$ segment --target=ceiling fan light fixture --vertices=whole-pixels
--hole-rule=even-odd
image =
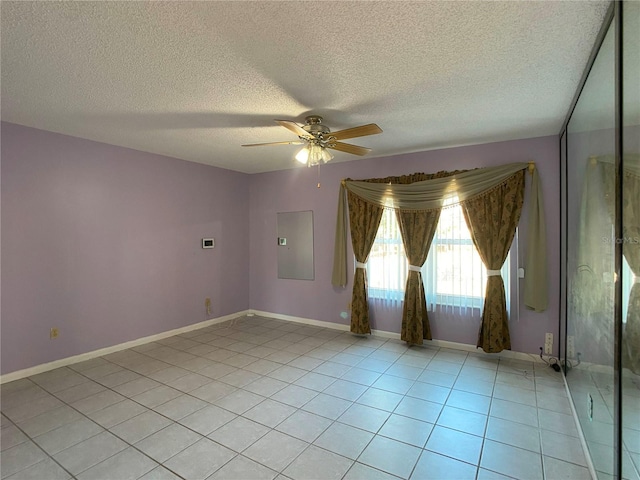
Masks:
[[[333,159],[335,157],[334,156],[330,151],[325,148],[323,148],[322,151],[322,158],[324,163],[326,163]]]
[[[300,150],[299,150],[295,156],[295,159],[299,162],[303,164],[306,164],[309,158],[309,145],[307,145]]]
[[[295,159],[302,164],[307,164],[309,167],[325,163],[333,159],[335,157],[324,147],[317,143],[310,143],[304,147],[295,155]]]
[[[333,154],[329,151],[323,145],[317,144],[311,144],[309,147],[309,151],[308,166],[313,166],[322,164],[328,162],[334,158]]]
[[[322,154],[323,148],[319,145],[315,143],[311,143],[309,146],[309,151],[308,166],[313,166],[318,164],[323,163],[323,156]]]

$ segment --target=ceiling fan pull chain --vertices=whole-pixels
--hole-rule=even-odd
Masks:
[[[317,184],[317,188],[319,188],[321,187],[320,178],[320,164],[318,164],[317,176],[318,178]]]

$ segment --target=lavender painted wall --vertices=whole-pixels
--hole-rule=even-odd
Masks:
[[[204,297],[213,299],[212,318],[249,308],[348,325],[349,321],[340,317],[350,300],[351,283],[344,289],[330,286],[338,184],[344,177],[363,178],[495,165],[509,162],[536,160],[541,173],[547,213],[550,275],[550,308],[541,315],[520,308],[519,318],[511,321],[513,350],[536,353],[546,331],[557,332],[558,290],[558,159],[557,136],[473,146],[325,165],[321,170],[322,189],[316,188],[317,170],[302,168],[249,176],[243,174],[2,122],[2,345],[2,374],[206,320]],[[277,279],[276,213],[301,210],[314,211],[315,281]],[[432,313],[432,331],[436,339],[474,344],[477,332],[478,320],[440,318]],[[373,305],[372,328],[399,333],[400,310]],[[208,236],[216,237],[216,249],[202,251],[199,239]],[[58,327],[62,335],[56,340],[49,340],[49,328]],[[527,221],[524,217],[521,238],[525,238]]]
[[[349,261],[349,283],[345,289],[331,286],[331,279],[338,187],[340,180],[347,177],[358,179],[424,172],[481,167],[514,162],[536,161],[541,176],[547,223],[549,282],[549,309],[542,313],[534,313],[521,305],[517,314],[510,322],[512,350],[539,354],[539,346],[543,344],[545,332],[558,333],[559,282],[559,161],[558,136],[546,137],[439,150],[372,159],[359,160],[325,165],[320,169],[322,188],[316,188],[317,168],[301,168],[250,176],[250,299],[251,309],[348,325],[350,321],[341,317],[350,300],[352,284],[353,266]],[[277,279],[276,213],[298,211],[314,210],[315,281]],[[433,338],[475,345],[479,324],[479,319],[446,319],[430,314]],[[385,331],[400,333],[401,307],[391,309],[372,305],[372,328]],[[520,259],[526,256],[527,194],[520,231]],[[354,258],[349,244],[348,259]]]
[[[1,189],[2,211],[2,267],[1,372],[6,373],[207,320],[204,297],[212,298],[212,318],[248,309],[249,262],[248,185],[244,174],[15,125],[2,122],[2,170]],[[215,249],[201,250],[201,237],[215,237]],[[49,340],[49,327],[59,327],[60,338]]]

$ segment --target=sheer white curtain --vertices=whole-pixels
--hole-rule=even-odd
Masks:
[[[391,303],[400,303],[403,299],[408,267],[400,231],[397,221],[395,211],[391,209],[385,209],[378,232],[367,263],[367,272],[369,296]]]
[[[456,314],[467,316],[480,316],[483,304],[487,277],[485,266],[476,250],[462,212],[460,205],[448,206],[457,202],[457,198],[453,197],[447,201],[442,210],[438,226],[429,255],[422,270],[424,279],[427,307],[431,311],[438,309],[441,313]],[[510,257],[507,257],[501,272],[505,286],[508,312],[510,309],[510,297],[509,293],[510,277]]]

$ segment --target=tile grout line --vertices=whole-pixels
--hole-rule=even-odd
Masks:
[[[202,438],[202,439],[206,438],[211,441],[221,446],[226,449],[228,449],[236,454],[234,456],[226,462],[213,472],[210,472],[211,475],[215,473],[215,471],[216,471],[222,468],[228,463],[230,462],[238,456],[242,456],[245,458],[249,458],[242,455],[242,452],[237,452],[224,445],[223,445],[208,437],[208,435],[203,435],[196,431],[183,424],[179,423],[179,420],[174,420],[171,418],[166,416],[161,413],[156,411],[154,408],[150,408],[145,405],[141,404],[135,400],[134,401],[132,397],[125,397],[127,396],[121,394],[112,388],[110,387],[105,386],[104,384],[99,384],[106,387],[104,388],[112,391],[144,407],[150,411],[154,411],[153,412],[166,418],[175,424],[178,424],[183,427],[203,437]],[[165,463],[182,452],[188,448],[193,444],[187,446],[183,449],[177,452],[163,462],[159,462],[152,457],[151,457],[144,452],[138,449],[135,445],[130,443],[116,434],[111,431],[110,428],[106,428],[99,424],[89,417],[82,413],[83,412],[77,411],[81,414],[86,416],[90,420],[102,428],[105,428],[105,431],[107,431],[132,447],[156,463],[157,463],[181,478],[184,478],[178,474],[165,465]],[[142,376],[142,377],[149,378],[148,376],[140,374],[129,368],[122,365],[120,365],[109,360],[105,358],[105,360],[116,365],[117,365],[125,370],[131,371],[138,374]],[[243,417],[244,419],[243,414],[247,412],[246,411],[241,414],[236,414],[236,413],[226,409],[223,408],[225,407],[218,407],[230,412],[238,416],[239,417]],[[199,400],[202,400],[198,398],[193,396],[188,392],[181,391],[182,394],[190,396],[191,398],[195,398]],[[100,383],[99,378],[97,379],[92,379],[83,375],[84,376],[90,380],[95,381],[93,382]],[[221,428],[229,423],[234,420],[230,420],[230,421],[225,423],[225,424],[219,426],[216,430],[220,428]],[[141,441],[156,433],[158,433],[156,432],[155,432],[139,440],[140,441]],[[256,442],[258,441],[265,436],[268,432],[257,439],[256,438]],[[119,425],[131,419],[128,419],[113,426],[112,427]],[[168,401],[156,406],[160,406],[165,404],[171,401],[172,399],[168,400]],[[137,352],[139,353],[146,356],[150,358],[154,358],[141,352]],[[256,406],[264,402],[264,400],[270,397],[265,397],[260,403],[255,405]],[[203,408],[191,413],[198,413],[196,412],[203,409],[207,407],[203,407]],[[168,426],[161,428],[163,429],[158,430],[158,432],[168,427],[169,425]],[[117,452],[117,453],[108,458],[110,457],[111,458],[121,452]],[[255,463],[258,463],[264,466],[264,467],[269,468],[268,466],[261,464],[258,462]],[[167,364],[176,367],[178,366],[171,364]],[[216,381],[219,379],[212,379],[212,381]],[[101,461],[105,461],[109,459],[107,458]],[[197,373],[197,370],[196,372],[190,371],[192,373]],[[82,372],[75,372],[81,374],[82,376]],[[139,415],[135,415],[137,416],[132,417],[130,418],[134,418]],[[271,429],[275,431],[275,427]],[[252,459],[251,459],[254,463],[256,461]],[[290,386],[294,383],[289,383]],[[226,396],[220,397],[223,398],[228,395],[224,395]],[[92,465],[94,466],[88,467],[91,468],[96,465]],[[238,354],[242,353],[243,352],[238,352]],[[106,407],[103,408],[108,408],[110,405]],[[207,343],[201,343],[203,345]],[[170,338],[174,338],[172,337],[167,337]],[[224,348],[222,347],[217,347],[220,348]],[[252,407],[251,408],[247,410],[247,411],[251,409]],[[210,475],[207,475],[207,477],[210,476]],[[181,335],[177,335],[175,336],[179,336]],[[178,342],[174,342],[172,343],[176,343]],[[99,357],[97,358],[101,358],[103,357]],[[163,383],[163,385],[167,385],[165,384]],[[139,393],[143,393],[145,392],[141,392]],[[271,428],[269,427],[267,426],[267,428]],[[294,438],[296,437],[292,437],[290,438]],[[291,461],[295,461],[295,459]],[[103,462],[99,462],[97,463],[101,463]],[[188,375],[187,373],[185,376]],[[240,388],[237,389],[241,389],[241,386]],[[185,417],[182,418],[186,418],[186,415]],[[157,347],[160,348],[162,347]],[[205,357],[200,357],[203,358]],[[282,364],[285,365],[287,364]],[[180,368],[182,367],[177,367]],[[209,378],[211,377],[206,377]],[[161,383],[163,382],[158,382]],[[174,387],[169,387],[172,388]],[[200,387],[195,387],[198,388]],[[119,403],[121,402],[116,402]],[[208,403],[210,402],[205,402]],[[215,404],[210,404],[213,405]],[[104,409],[99,409],[102,410]],[[260,422],[255,422],[258,423]],[[279,432],[282,433],[284,432]]]
[[[493,404],[495,390],[495,386],[497,381],[497,377],[501,360],[499,357],[498,362],[496,367],[496,371],[491,391],[491,395],[489,398],[489,404],[487,412],[487,420],[483,437],[480,450],[480,454],[478,460],[476,472],[476,480],[477,480],[480,474],[482,459],[484,451],[485,444],[487,437],[487,433],[491,416],[491,408]]]
[[[132,446],[137,449],[133,444],[131,444],[125,440],[115,434],[112,433],[114,432],[110,432],[109,428],[107,428],[106,431],[108,431],[114,435],[122,440],[126,443]],[[104,428],[103,426],[99,424],[89,417],[83,413],[78,411],[79,413],[87,418],[88,418],[102,428]],[[112,389],[114,388],[106,386],[103,384],[100,385],[104,386],[106,390],[107,389],[112,391],[115,393],[120,394],[120,393]],[[135,373],[139,373],[121,365],[115,364],[122,368],[126,370],[132,371]],[[97,379],[93,379],[83,375],[84,377],[94,381],[98,383],[101,383],[99,382],[99,378]],[[179,422],[178,420],[174,420],[168,417],[164,417],[167,418],[171,421],[176,423],[180,423]],[[126,397],[129,399],[139,404],[140,403],[134,400],[130,397]],[[111,362],[112,364],[113,362],[107,359],[104,360]],[[144,405],[140,404],[142,406],[146,408],[149,408]],[[188,395],[190,393],[186,392],[182,392]],[[163,415],[158,412],[155,412],[163,416],[165,415]],[[124,422],[120,422],[120,423],[124,423],[126,420],[122,421]],[[82,375],[82,372],[76,372],[79,373]],[[414,380],[413,384],[417,383]],[[104,408],[107,408],[112,405],[110,405],[106,407]],[[199,432],[194,432],[200,435]],[[293,383],[288,383],[291,385],[293,385]],[[337,420],[337,419],[333,422],[335,423]],[[207,436],[203,435],[201,436],[205,437]],[[116,404],[119,403],[121,402],[116,402]],[[427,368],[425,367],[423,370],[424,370]],[[155,411],[156,410],[150,409],[151,410]],[[403,396],[406,397],[406,394]],[[142,375],[143,377],[146,375]],[[60,398],[58,397],[56,396],[56,398]],[[196,398],[198,397],[194,397],[192,398]],[[355,401],[351,403],[355,403]],[[176,454],[177,455],[179,452],[176,453]],[[295,459],[291,461],[293,462]],[[143,453],[144,455],[144,452],[140,452]],[[37,384],[36,384],[36,385],[40,386]],[[56,395],[54,394],[53,394],[54,396]],[[243,414],[239,415],[242,416],[242,415]],[[47,392],[50,393],[52,392]],[[167,400],[170,401],[172,400]],[[234,413],[236,412],[231,412]],[[149,378],[148,376],[147,378]],[[41,386],[40,388],[42,388]],[[143,393],[142,391],[141,393]],[[167,403],[166,401],[165,403]],[[115,404],[111,404],[113,405]],[[186,428],[188,428],[187,426]],[[30,436],[29,438],[31,438]],[[187,446],[186,448],[188,448]],[[110,456],[109,458],[111,458]],[[151,458],[150,456],[149,458]],[[91,468],[90,466],[89,468]],[[397,362],[397,359],[396,360]]]
[[[108,428],[106,428],[101,425],[86,414],[80,411],[76,408],[74,407],[70,404],[61,399],[54,393],[49,391],[45,388],[41,386],[36,382],[33,382],[35,381],[29,379],[29,381],[46,391],[49,394],[60,400],[66,405],[78,412],[78,413],[92,422],[97,425],[105,431],[110,433],[123,442],[133,448],[140,453],[149,458],[153,461],[159,465],[163,466],[165,468],[175,474],[181,478],[183,478],[175,472],[173,471],[164,464],[166,462],[191,446],[191,445],[185,447],[184,449],[177,452],[164,462],[159,462],[145,453],[139,449],[133,444],[129,443],[128,441],[111,431],[111,428],[127,421],[131,419],[124,420],[121,422]],[[128,397],[125,395],[120,394],[119,392],[113,389],[113,387],[107,386],[99,382],[100,376],[96,379],[91,378],[87,376],[81,371],[80,372],[71,368],[70,369],[70,370],[86,378],[90,381],[92,381],[101,385],[107,390],[111,391],[128,399],[159,415],[160,415],[174,423],[178,424],[185,428],[186,428],[195,433],[219,445],[236,453],[236,455],[227,462],[219,467],[218,470],[231,461],[239,455],[242,455],[241,452],[235,452],[234,450],[230,449],[226,446],[218,443],[211,439],[206,435],[203,435],[198,432],[195,431],[186,426],[179,423],[179,420],[174,420],[169,417],[166,416],[161,413],[138,402],[131,397]],[[146,378],[151,378],[146,375],[140,374],[134,370],[128,367],[121,365],[103,357],[96,357],[99,358],[104,358],[104,360],[112,364],[116,365],[124,370],[130,371],[139,375]],[[41,450],[50,458],[60,465],[61,467],[63,466],[59,464],[56,459],[47,452],[42,449],[39,444],[36,443],[34,438],[28,435],[23,431],[24,434]],[[99,464],[107,460],[120,453],[122,452],[120,451],[109,457],[104,459],[97,463],[88,467],[86,469],[78,473],[80,474],[89,469],[94,467]],[[119,403],[123,402],[124,400],[120,401],[122,402],[117,402],[114,404],[108,405],[101,409],[97,410],[98,411],[104,410],[104,409],[116,404]],[[187,392],[181,391],[184,395],[188,395],[192,398],[197,398],[195,399],[202,400],[191,395]],[[141,352],[136,352],[138,353],[153,359],[154,360],[158,360],[151,357]],[[140,441],[158,432],[154,432],[139,440]],[[232,420],[230,420],[230,421],[224,424],[217,428],[221,428]],[[71,448],[79,444],[75,444],[68,447],[66,448]],[[265,397],[260,403],[261,403],[269,397]],[[165,402],[159,405],[163,405],[164,403],[168,403],[171,399],[166,402]],[[169,425],[165,427],[157,431],[160,431],[169,426]],[[100,434],[98,433],[90,438],[92,438]],[[134,418],[142,414],[140,414],[130,418]],[[64,467],[62,468],[70,474],[72,473],[68,472]],[[285,382],[291,385],[293,385],[293,383]],[[19,427],[12,421],[16,427],[20,428]],[[239,414],[235,414],[237,415],[241,417],[243,414],[238,415]],[[72,478],[76,478],[76,476],[72,475]],[[177,365],[169,364],[168,365],[175,366]],[[212,381],[216,381],[216,379],[212,379]],[[176,335],[177,338],[181,335]],[[205,343],[201,343],[202,345],[207,344]],[[271,468],[264,465],[262,465],[268,468]],[[198,373],[196,372],[192,372],[191,370],[191,373]],[[234,412],[229,411],[234,414],[236,413]],[[238,352],[239,355],[242,352]],[[273,431],[276,428],[272,428]],[[212,474],[216,472],[210,472]],[[327,343],[326,341],[322,344]],[[63,424],[59,427],[64,426]],[[10,421],[11,420],[8,416],[7,419],[8,417]],[[260,437],[261,439],[264,435]],[[170,338],[174,338],[172,337],[167,337]],[[174,343],[178,343],[176,342],[171,342]],[[62,367],[60,368],[64,368],[66,367]],[[118,372],[114,372],[112,373],[116,373]],[[125,382],[123,383],[127,383],[129,382]],[[143,393],[145,392],[141,392],[139,393]],[[224,407],[220,407],[218,408],[222,408]],[[193,412],[191,413],[195,413],[197,412]],[[296,437],[292,437],[290,438],[294,438]],[[295,459],[291,461],[293,462]],[[131,349],[134,351],[136,350]],[[108,373],[107,375],[104,376],[108,376]],[[256,406],[259,405],[258,403]],[[259,439],[255,440],[258,441]],[[66,450],[65,448],[63,451]],[[180,337],[183,338],[185,337]],[[162,347],[157,347],[160,348]],[[117,353],[119,352],[114,352]],[[282,364],[285,365],[287,364]],[[182,367],[177,367],[180,368]],[[209,378],[211,377],[206,377]],[[161,383],[163,382],[158,382]],[[162,384],[165,385],[167,384]],[[207,407],[202,407],[205,408]],[[47,412],[42,412],[45,413]],[[260,462],[255,462],[258,463]]]
[[[53,461],[67,473],[72,479],[76,479],[76,476],[69,471],[52,456],[42,448],[39,444],[35,442],[33,438],[24,431],[17,423],[13,422],[10,418],[5,415],[11,422],[14,427],[15,427],[30,441],[49,458]],[[45,460],[40,461],[28,466],[23,469],[16,472],[12,473],[9,477],[13,476],[28,468],[30,468]],[[31,382],[36,386],[35,382]],[[17,446],[21,444],[15,445]]]
[[[104,431],[108,432],[131,447],[132,447],[137,451],[150,459],[159,465],[163,466],[165,468],[175,474],[181,478],[183,478],[175,472],[174,472],[169,468],[164,465],[164,462],[159,462],[145,453],[139,449],[133,444],[111,431],[111,427],[112,428],[140,415],[142,415],[142,413],[131,418],[118,423],[109,427],[108,428],[103,426],[94,420],[86,414],[77,409],[77,408],[66,402],[55,394],[59,392],[52,392],[48,391],[48,390],[32,380],[29,380],[35,385],[36,385],[44,390],[49,394],[60,400],[66,405],[78,412],[78,413],[98,426]],[[96,379],[91,378],[87,376],[81,371],[80,372],[75,370],[71,368],[71,370],[80,375],[86,378],[90,381],[92,381],[99,384],[104,387],[105,387],[105,390],[108,390],[113,392],[124,397],[124,398],[132,401],[137,404],[142,406],[150,411],[152,411],[157,414],[160,415],[169,420],[173,423],[176,423],[203,437],[203,438],[207,438],[211,441],[226,448],[229,448],[225,446],[220,444],[209,438],[205,435],[200,434],[200,433],[195,431],[184,425],[180,424],[178,420],[174,420],[169,417],[166,416],[161,413],[156,411],[152,408],[150,408],[138,402],[131,397],[128,397],[125,395],[120,394],[120,393],[109,386],[107,386],[99,382],[99,377]],[[42,449],[38,443],[36,443],[35,438],[28,435],[23,431],[24,434],[40,449],[48,456],[62,467],[62,465],[51,455],[43,449]],[[131,371],[146,378],[151,378],[147,376],[140,374],[129,368],[111,361],[111,360],[104,358],[105,362],[106,361],[115,365],[117,365],[124,370]],[[89,469],[92,468],[101,463],[124,451],[124,450],[117,452],[113,455],[104,459],[97,463],[88,467],[88,468],[78,473],[80,474]],[[98,410],[96,411],[100,411],[113,405],[124,402],[124,400],[123,400],[113,404],[105,406],[105,407]],[[165,459],[165,463],[167,461],[174,456],[177,455],[183,451],[187,448],[189,448],[190,445],[184,449],[180,451],[175,453],[173,456],[166,460]],[[188,392],[181,392],[185,395],[188,395],[192,398],[198,398],[196,397],[191,396]],[[139,440],[140,441],[158,432],[154,432]],[[79,444],[80,443],[76,444],[75,444],[68,447],[66,448],[71,448]],[[171,425],[168,425],[157,431],[160,431],[166,428]],[[164,405],[162,404],[167,403],[172,400],[171,399],[167,401],[159,405]],[[58,427],[56,427],[56,429],[66,425],[67,424],[63,424]],[[92,438],[98,435],[103,432],[101,432],[89,438]],[[13,422],[15,426],[19,428],[17,424],[16,423],[12,421]],[[136,352],[143,355],[144,355],[144,354],[140,352]],[[221,427],[227,424],[226,423],[220,426]],[[77,478],[73,475],[72,476],[73,478]],[[176,365],[168,364],[169,365],[175,366]],[[96,357],[98,358],[102,358],[104,357]],[[219,468],[221,468],[225,465],[223,465]],[[66,471],[71,474],[71,473],[64,469]],[[177,335],[175,336],[179,336],[181,335]],[[66,367],[62,367],[60,368],[64,368]],[[125,382],[123,383],[127,383],[129,382]],[[141,392],[139,393],[143,393],[145,392]],[[195,413],[197,412],[193,412],[191,413]],[[145,355],[146,356],[148,357],[148,355]],[[231,461],[232,459],[228,460]],[[83,440],[84,441],[88,439]],[[62,450],[63,451],[67,449]],[[171,338],[173,337],[168,337]],[[109,375],[104,375],[107,376]],[[158,382],[161,383],[163,382]],[[74,387],[69,387],[72,388]],[[205,408],[207,407],[202,407]],[[45,413],[47,412],[42,412]],[[233,413],[235,412],[230,412]],[[215,472],[210,472],[213,473]]]
[[[74,407],[70,404],[65,402],[55,395],[55,393],[49,392],[49,393],[57,398],[62,401],[71,408],[72,408],[89,420],[104,430],[89,438],[93,438],[98,435],[104,432],[108,432],[109,433],[140,453],[154,462],[170,471],[174,474],[180,478],[184,478],[164,465],[163,463],[159,462],[138,448],[133,444],[129,442],[115,433],[111,431],[111,428],[125,422],[129,420],[129,419],[123,421],[119,423],[108,428],[103,426],[83,412]],[[78,475],[98,465],[103,462],[108,460],[112,458],[128,448],[128,447],[120,451],[119,451],[95,464],[90,466],[78,473]],[[121,394],[110,387],[105,386],[104,384],[99,384],[105,387],[105,389],[113,392],[121,396]],[[83,442],[79,442],[64,449],[57,453],[56,455],[70,448],[72,448],[78,445]],[[110,405],[109,405],[96,411],[96,412],[101,411],[113,405],[124,402],[123,400]],[[75,372],[94,382],[99,383],[98,381],[85,376],[82,372]],[[122,395],[126,399],[128,399],[146,408],[149,408],[135,401],[131,398],[124,395]],[[154,411],[156,413],[172,421],[173,422],[178,423],[171,419],[159,413]],[[140,441],[149,436],[154,434],[153,433],[149,435],[140,439]],[[143,414],[141,413],[130,418],[134,418]],[[160,431],[169,426],[168,425],[157,431]],[[152,468],[149,472],[158,467]],[[32,441],[36,443],[34,438]],[[146,475],[147,471],[142,475]],[[125,370],[129,370],[123,367]],[[74,475],[73,478],[77,478]],[[82,440],[84,441],[88,439]],[[53,456],[50,457],[53,458]]]
[[[408,394],[412,387],[419,383],[425,383],[419,381],[418,378],[428,370],[428,367],[431,363],[437,357],[438,353],[443,350],[439,347],[435,351],[433,356],[431,356],[429,360],[424,367],[420,367],[420,374],[414,379],[409,378],[397,375],[395,373],[387,373],[393,366],[398,365],[398,366],[402,365],[406,366],[408,365],[397,363],[403,356],[407,355],[408,349],[406,349],[404,353],[400,354],[392,361],[388,362],[390,364],[381,372],[376,372],[379,378],[384,375],[388,375],[399,379],[408,380],[410,383],[409,387],[404,391],[401,398],[396,406],[390,411],[382,409],[378,407],[371,407],[386,413],[388,414],[387,420],[374,432],[367,430],[362,430],[369,433],[373,433],[373,437],[363,449],[358,457],[347,472],[355,465],[362,454],[366,449],[373,439],[378,435],[384,438],[390,438],[383,435],[379,433],[388,419],[393,415],[398,415],[405,416],[399,413],[395,413],[395,411],[398,406],[404,399],[411,398],[417,398],[423,401],[430,401],[418,398],[420,397],[413,397]],[[157,414],[166,418],[174,424],[180,425],[197,434],[202,437],[205,437],[217,444],[218,443],[207,436],[193,430],[186,426],[179,423],[179,420],[174,420],[161,413],[154,410],[154,409],[171,401],[172,399],[167,400],[159,405],[156,405],[152,408],[145,406],[132,398],[138,395],[158,387],[153,387],[130,397],[121,393],[113,388],[129,382],[124,382],[120,384],[110,386],[110,387],[100,383],[100,378],[106,377],[111,374],[105,375],[96,379],[87,376],[81,371],[79,372],[69,366],[69,370],[86,378],[91,381],[104,387],[104,390],[109,390],[115,393],[124,397],[124,399],[128,399],[139,405],[143,407],[148,411],[152,411]],[[329,387],[339,380],[341,380],[347,372],[351,371],[354,368],[358,368],[358,365],[366,359],[371,357],[376,351],[387,350],[381,347],[386,344],[388,340],[386,340],[375,347],[372,352],[365,356],[355,365],[345,365],[349,367],[341,376],[337,377],[333,377],[333,381],[331,383],[321,390],[312,389],[317,395],[322,394],[330,396],[334,398],[342,398],[340,397],[335,397],[329,393],[324,393]],[[186,354],[192,355],[196,358],[207,358],[203,356],[196,354],[191,354],[188,350],[192,348],[196,348],[196,346],[192,346],[185,350],[176,349],[170,346],[178,343],[182,340],[192,341],[201,345],[212,345],[208,343],[195,340],[196,336],[191,334],[189,337],[185,337],[181,334],[170,338],[180,337],[180,339],[166,344],[158,342],[158,348],[166,347],[171,348],[177,352],[188,353]],[[449,389],[448,390],[447,396],[444,400],[444,403],[440,404],[441,406],[440,410],[433,424],[434,429],[439,419],[442,414],[444,409],[447,405],[447,403],[450,398],[455,386],[455,384],[460,377],[463,370],[464,366],[470,357],[469,352],[465,352],[465,360],[460,365],[460,369],[456,375],[452,385],[449,387],[445,387]],[[329,428],[336,423],[343,423],[339,421],[340,416],[353,406],[356,405],[362,405],[366,406],[366,404],[361,404],[357,402],[365,393],[371,389],[379,389],[383,391],[393,393],[393,390],[386,390],[383,388],[374,386],[377,380],[370,384],[361,386],[366,387],[366,388],[360,395],[353,400],[343,399],[351,403],[348,408],[339,416],[335,420],[329,419],[333,422],[322,431],[324,432]],[[198,371],[202,370],[202,368],[195,370],[191,370],[165,361],[158,358],[152,357],[149,355],[147,355],[147,352],[151,352],[156,349],[146,350],[141,352],[135,349],[135,347],[130,350],[135,353],[146,357],[150,359],[150,362],[155,361],[162,362],[166,364],[168,368],[181,368],[186,372],[183,376],[194,374],[198,375]],[[497,375],[499,371],[499,366],[502,359],[498,358],[498,363],[496,367],[494,378],[492,385],[492,391],[490,396],[488,396],[489,400],[489,410],[486,415],[487,419],[483,433],[482,438],[482,443],[481,447],[480,452],[482,454],[485,438],[486,440],[486,434],[488,427],[488,422],[490,418],[491,407],[494,397],[495,389],[497,381]],[[148,376],[156,371],[145,374],[142,374],[134,370],[132,366],[124,364],[117,363],[112,360],[104,358],[105,361],[117,366],[124,371],[130,371],[135,374],[140,376],[138,378],[146,378],[157,382],[163,386],[166,386],[170,388],[174,388],[169,385],[161,381],[156,380]],[[330,338],[322,338],[323,342],[315,344],[316,343],[308,345],[314,348],[302,354],[296,353],[297,357],[284,364],[280,364],[278,368],[288,365],[292,362],[303,356],[307,356],[310,352],[316,349],[320,348],[324,345],[341,336],[341,333]],[[291,381],[283,381],[289,386],[294,386],[299,379],[311,373],[316,373],[319,375],[325,375],[322,373],[315,372],[315,369],[326,363],[331,361],[333,357],[326,359],[318,359],[323,361],[312,370],[302,369],[305,373],[300,377],[295,380]],[[245,385],[238,387],[235,385],[228,384],[219,378],[215,378],[207,377],[212,381],[207,384],[215,382],[220,382],[226,385],[230,385],[239,390],[248,391],[250,390],[244,390],[244,388],[254,382],[259,380],[263,378],[275,378],[270,376],[267,374],[258,374],[261,378],[256,379]],[[278,392],[275,392],[269,396],[265,396],[261,394],[262,400],[258,403],[239,415],[234,412],[231,413],[239,416],[243,418],[248,418],[244,416],[246,412],[258,406],[263,403],[267,399],[272,399],[270,398]],[[219,336],[219,338],[224,338],[229,337],[230,339],[232,335],[236,335],[241,337],[244,336],[245,338],[238,340],[237,337],[232,339],[237,341],[233,343],[242,342],[246,343],[246,335],[241,335],[245,332],[237,332],[231,334],[227,336]],[[104,431],[108,431],[128,445],[134,447],[135,450],[140,451],[136,447],[120,437],[112,433],[109,429],[120,424],[125,422],[130,419],[128,419],[115,425],[108,428],[104,429]],[[289,468],[287,466],[296,461],[297,458],[308,449],[310,445],[314,445],[318,448],[323,449],[312,442],[306,442],[304,443],[308,443],[304,450],[293,459],[291,461],[285,468]],[[339,354],[344,353],[348,349],[359,342],[355,341],[346,346],[339,351],[334,354],[334,357]],[[187,392],[181,390],[177,390],[182,394],[179,396],[185,395],[198,400],[203,401],[203,400],[190,394],[191,392],[196,389],[192,389]],[[30,380],[33,384],[46,391],[53,396],[61,400],[55,393],[52,393],[42,387],[37,383]],[[312,400],[307,400],[305,403],[295,407],[296,411],[306,411],[302,408]],[[72,407],[77,411],[83,416],[87,418],[102,428],[104,427],[89,417],[85,414]],[[432,429],[423,446],[418,448],[423,452],[424,452],[428,440],[433,432],[433,427]],[[285,418],[277,424],[272,427],[266,425],[267,428],[278,431],[280,431],[275,429],[282,423],[287,420]],[[215,335],[215,329],[211,330],[210,327],[206,327],[207,332],[206,330],[205,334],[211,334]],[[283,334],[275,338],[280,338],[289,334],[295,332],[295,329],[289,332],[285,330]],[[234,352],[234,356],[243,354],[247,355],[245,352],[248,350],[241,351],[237,351],[229,350]],[[238,456],[246,457],[240,452],[233,452],[237,454],[229,460],[229,462]],[[400,440],[396,440],[392,438],[392,440],[408,445],[415,448],[415,445],[406,443],[406,442]],[[154,462],[164,466],[164,464],[157,461],[143,452],[140,452],[149,458],[151,458]],[[477,474],[479,474],[481,458],[481,455],[476,466],[477,468]],[[259,344],[253,344],[256,346],[254,348],[262,346],[265,343],[267,343],[272,340],[268,340],[267,342],[263,342]],[[265,359],[265,357],[256,357],[256,359],[253,363]],[[103,409],[115,404],[120,403],[125,400],[122,400],[98,410],[99,411],[103,410]],[[538,425],[539,435],[541,435],[541,430],[540,425],[538,419]],[[202,408],[190,413],[188,414],[190,415],[207,407],[202,407]],[[245,368],[248,364],[243,367],[240,367],[235,371],[240,370],[245,370]],[[420,458],[420,455],[413,467],[414,470]],[[217,427],[216,429],[221,428],[232,420],[224,424]],[[537,394],[536,397],[536,412],[538,412],[537,399]],[[307,338],[311,338],[314,336],[308,333]],[[183,451],[183,449],[173,455],[171,458],[176,455]],[[392,348],[387,351],[397,353]],[[225,347],[215,347],[218,349],[225,349]],[[469,365],[478,368],[481,368],[475,365],[469,364]],[[239,322],[239,326],[242,327],[243,326],[242,322]],[[223,468],[225,464],[218,467],[218,469]],[[65,405],[71,406],[71,405],[63,401]],[[214,404],[207,401],[204,402],[214,405]],[[288,387],[284,387],[281,389],[277,391],[279,391]],[[287,435],[289,435],[284,432],[279,432]],[[121,360],[123,361],[126,360],[126,357]],[[409,366],[412,368],[416,368],[415,366]],[[31,439],[31,437],[27,435],[27,438]],[[299,339],[296,343],[300,343]],[[249,419],[248,420],[254,421],[256,420]],[[215,363],[223,363],[221,362],[214,362]],[[323,433],[320,433],[317,438]],[[452,430],[457,431],[456,428]],[[227,449],[229,447],[223,446]],[[352,427],[355,428],[361,428],[359,427]],[[97,358],[103,358],[102,356]],[[445,358],[444,361],[448,361]],[[129,381],[139,380],[137,379]],[[277,401],[276,399],[271,401]],[[130,418],[135,418],[136,414],[135,416]],[[412,418],[411,416],[406,418]],[[447,426],[442,428],[448,428]],[[296,438],[295,436],[290,438]],[[51,459],[51,456],[47,454]],[[223,407],[217,407],[220,408],[225,408]],[[115,374],[116,372],[112,372]],[[225,396],[220,398],[224,398]],[[463,408],[463,410],[467,410]],[[154,433],[149,435],[153,435]],[[188,446],[184,448],[188,448]],[[105,461],[105,459],[101,461]],[[167,459],[165,462],[169,460]],[[162,429],[158,430],[161,431]]]

